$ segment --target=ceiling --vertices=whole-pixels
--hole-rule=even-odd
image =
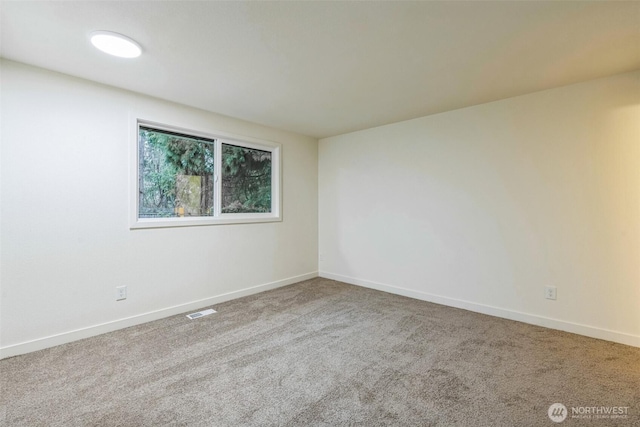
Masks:
[[[320,2],[44,1],[2,1],[0,5],[0,53],[2,57],[246,120],[320,138],[432,114],[632,70],[640,69],[640,2],[534,2],[512,1],[486,2]],[[87,35],[93,30],[108,30],[125,34],[142,44],[144,54],[135,60],[110,57],[93,48]]]

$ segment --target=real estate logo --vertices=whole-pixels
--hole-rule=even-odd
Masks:
[[[551,420],[556,423],[563,422],[566,418],[568,414],[567,408],[561,403],[555,403],[549,406],[548,415]]]
[[[578,406],[576,407],[571,407],[571,419],[629,419],[629,406]],[[548,409],[548,416],[554,423],[561,423],[569,416],[569,412],[566,406],[560,403],[553,403]]]

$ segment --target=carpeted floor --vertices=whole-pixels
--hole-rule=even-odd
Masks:
[[[567,407],[570,415],[561,425],[640,426],[640,349],[487,316],[318,278],[215,306],[219,313],[191,321],[180,315],[37,352],[0,361],[2,426],[341,426],[345,425],[454,426],[536,426],[555,425],[546,414],[550,405],[559,401]],[[628,407],[626,419],[571,419],[571,407]]]

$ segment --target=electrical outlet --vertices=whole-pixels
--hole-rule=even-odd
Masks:
[[[116,287],[116,301],[123,300],[125,300],[127,297],[127,287],[125,286],[120,286]]]
[[[546,286],[545,289],[545,298],[548,299],[552,300],[556,300],[556,298],[557,288],[553,286]]]

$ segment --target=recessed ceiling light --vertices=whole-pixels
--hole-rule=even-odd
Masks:
[[[128,37],[117,33],[106,31],[95,31],[91,33],[91,42],[96,48],[111,55],[126,58],[134,58],[140,56],[142,50],[140,45],[136,42]]]

